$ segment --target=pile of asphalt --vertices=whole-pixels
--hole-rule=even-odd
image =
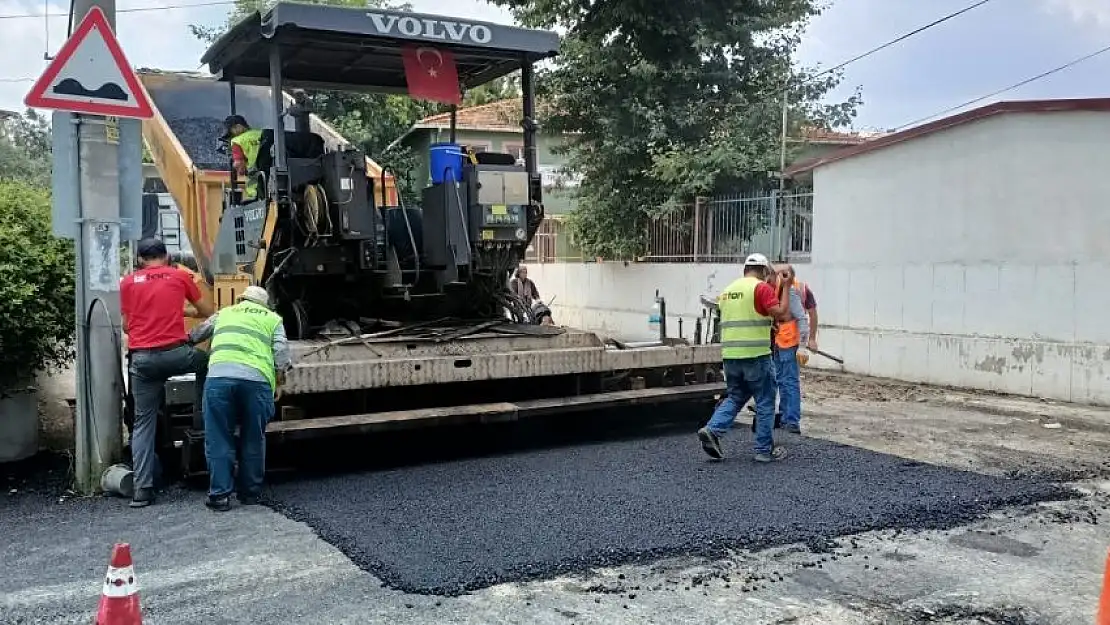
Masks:
[[[790,457],[777,465],[757,465],[751,461],[747,431],[728,440],[729,458],[719,463],[706,460],[693,434],[666,434],[652,438],[604,442],[451,461],[400,469],[321,476],[271,485],[266,502],[287,516],[304,523],[389,587],[412,593],[454,595],[504,582],[540,578],[679,555],[719,557],[736,548],[756,549],[793,543],[824,544],[830,538],[879,529],[948,529],[971,521],[1001,507],[1075,497],[1075,493],[1043,478],[1007,479],[934,466],[819,440],[784,436]]]
[[[167,123],[196,167],[203,170],[225,171],[229,169],[229,155],[219,151],[219,138],[226,132],[221,119],[208,117],[186,118],[168,119]]]

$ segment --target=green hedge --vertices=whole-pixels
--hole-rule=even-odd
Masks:
[[[35,372],[67,364],[73,359],[75,277],[73,242],[56,238],[51,234],[50,191],[21,182],[0,182],[0,394],[29,384]]]

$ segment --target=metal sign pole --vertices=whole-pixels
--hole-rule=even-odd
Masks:
[[[79,175],[79,227],[77,241],[77,328],[78,332],[77,377],[82,393],[77,402],[78,437],[76,441],[76,482],[81,492],[92,493],[98,489],[100,477],[108,467],[119,461],[122,453],[122,409],[119,282],[120,278],[120,197],[118,151],[120,137],[118,121],[114,118],[81,115],[77,117],[77,151]],[[73,4],[73,23],[78,23],[95,7],[101,8],[114,30],[116,9],[114,0],[75,0]]]

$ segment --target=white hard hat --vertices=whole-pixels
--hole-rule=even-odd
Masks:
[[[240,296],[239,299],[253,302],[260,305],[269,307],[269,298],[268,293],[263,287],[251,285],[253,286],[248,286]]]
[[[772,267],[767,257],[762,254],[754,253],[747,257],[744,263],[745,266],[753,266]]]

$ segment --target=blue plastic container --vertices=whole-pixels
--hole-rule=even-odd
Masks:
[[[462,180],[462,170],[464,161],[462,149],[458,144],[447,142],[433,143],[430,147],[429,159],[431,180],[434,185],[448,180],[457,182]]]

